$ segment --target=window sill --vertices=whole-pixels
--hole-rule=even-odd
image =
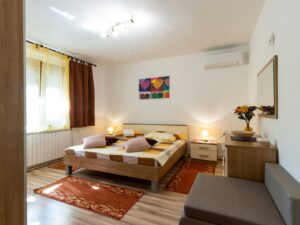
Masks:
[[[26,135],[40,134],[53,133],[57,132],[70,131],[71,129],[72,128],[67,128],[65,129],[60,129],[54,130],[50,130],[35,132],[27,132]]]

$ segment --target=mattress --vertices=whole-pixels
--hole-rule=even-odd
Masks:
[[[172,143],[158,143],[153,146],[149,149],[141,152],[127,153],[123,147],[125,141],[119,140],[114,145],[102,147],[100,148],[84,149],[82,145],[73,146],[65,149],[65,155],[74,155],[80,157],[99,159],[127,163],[131,164],[135,164],[154,167],[163,166],[174,153],[186,144],[186,141],[182,140],[178,140]]]

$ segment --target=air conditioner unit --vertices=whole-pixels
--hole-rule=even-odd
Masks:
[[[232,52],[222,53],[210,55],[209,54],[206,58],[205,69],[209,69],[218,68],[235,66],[242,65],[246,64],[247,60],[247,53],[238,51],[240,52]]]

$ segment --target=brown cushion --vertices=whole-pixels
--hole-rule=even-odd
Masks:
[[[150,138],[146,138],[146,140],[148,143],[148,144],[152,146],[156,144],[157,143],[159,143],[155,140]]]
[[[106,136],[105,138],[106,142],[106,145],[109,146],[118,141],[119,139],[115,137],[110,136]]]
[[[195,180],[184,208],[185,216],[201,220],[216,224],[225,225],[252,225],[257,224],[262,225],[285,225],[270,195],[266,189],[263,183],[227,177],[213,176],[203,174],[199,174]]]

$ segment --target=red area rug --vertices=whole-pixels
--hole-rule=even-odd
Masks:
[[[55,163],[48,166],[48,168],[61,170],[65,170],[65,164],[62,162],[57,162],[59,163]],[[75,166],[72,167],[73,172],[79,169],[79,167]]]
[[[75,177],[69,176],[55,182],[44,187],[34,190],[35,193],[61,202],[97,213],[110,217],[114,219],[120,220],[135,203],[143,196],[143,192],[115,186],[105,184]]]
[[[175,174],[170,181],[165,187],[164,190],[175,192],[179,193],[188,194],[198,173],[203,173],[212,174],[212,176],[215,172],[215,169],[216,163],[212,162],[198,161],[194,161],[190,159],[186,159],[182,164],[177,170]]]

